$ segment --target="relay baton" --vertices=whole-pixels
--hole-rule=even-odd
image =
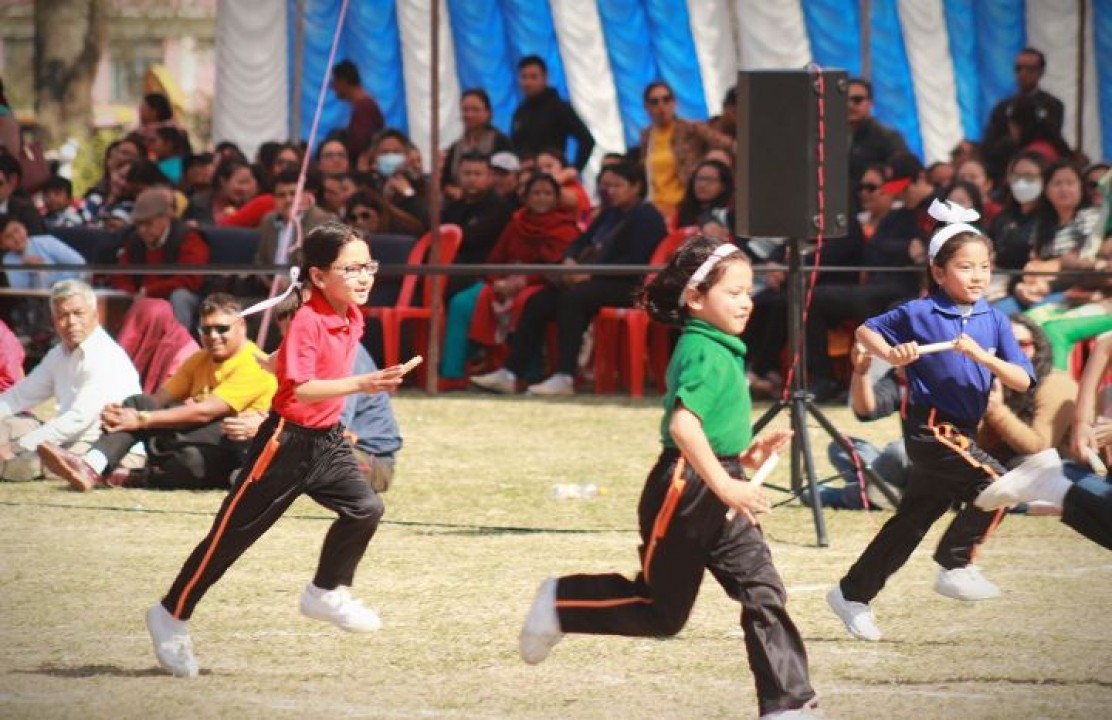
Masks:
[[[749,481],[754,487],[760,487],[764,483],[774,470],[780,459],[780,453],[774,452],[768,456],[757,470]],[[726,517],[728,521],[734,519],[738,513],[735,509],[731,508],[726,512]]]
[[[1108,476],[1108,469],[1106,465],[1095,450],[1088,448],[1086,452],[1088,461],[1092,469],[1098,474]]]
[[[919,345],[917,349],[919,355],[931,354],[943,351],[950,350],[954,348],[955,341],[944,341],[942,342],[931,343],[923,345]]]

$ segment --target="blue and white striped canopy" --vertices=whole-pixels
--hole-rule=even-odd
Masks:
[[[662,78],[674,88],[682,117],[701,119],[717,113],[738,69],[797,68],[812,62],[862,75],[865,38],[874,88],[876,117],[902,131],[910,147],[928,162],[944,158],[961,138],[978,139],[994,102],[1015,92],[1013,66],[1016,51],[1030,44],[1047,54],[1047,69],[1041,85],[1065,102],[1065,138],[1075,145],[1080,127],[1083,149],[1092,159],[1112,158],[1112,0],[1088,0],[1084,60],[1080,74],[1077,48],[1081,10],[1075,0],[556,0],[352,0],[343,25],[337,59],[351,58],[359,66],[366,88],[378,99],[389,124],[407,131],[429,158],[430,8],[433,1],[442,2],[440,86],[442,144],[460,135],[458,100],[461,89],[484,87],[492,99],[495,125],[506,130],[519,97],[515,79],[516,61],[532,53],[547,60],[551,84],[572,101],[604,151],[619,151],[634,143],[647,118],[640,96],[646,83]],[[302,81],[289,100],[300,103],[301,135],[307,137],[342,0],[304,0]],[[346,125],[348,107],[329,93],[322,117],[321,133]],[[294,0],[288,0],[288,58],[293,58]]]

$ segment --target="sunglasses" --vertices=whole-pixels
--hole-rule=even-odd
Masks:
[[[879,185],[874,183],[860,183],[858,186],[858,190],[861,192],[866,192],[870,193],[875,192],[879,189]]]
[[[868,96],[860,95],[851,95],[847,97],[849,102],[850,103],[855,105],[860,104],[867,102],[870,98]]]
[[[198,328],[199,334],[203,337],[209,336],[214,333],[221,336],[226,334],[230,331],[232,326],[227,324],[214,324],[210,325],[200,325]]]
[[[657,106],[663,104],[671,103],[674,98],[670,94],[665,96],[657,96],[648,98],[648,104],[651,106]]]
[[[1041,69],[1038,65],[1022,64],[1017,64],[1014,66],[1014,70],[1016,73],[1023,72],[1037,72]]]

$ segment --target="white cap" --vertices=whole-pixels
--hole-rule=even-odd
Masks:
[[[492,155],[490,159],[490,164],[494,169],[512,173],[516,173],[521,167],[518,157],[513,153],[506,151],[502,151]]]

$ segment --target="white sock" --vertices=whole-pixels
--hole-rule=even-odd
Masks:
[[[83,458],[86,463],[96,472],[102,475],[108,464],[108,458],[99,450],[94,448],[87,451]]]

